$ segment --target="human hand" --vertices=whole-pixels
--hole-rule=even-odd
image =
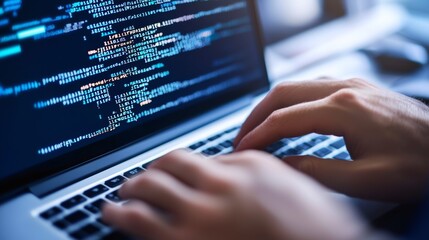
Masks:
[[[248,151],[220,157],[215,160],[181,151],[176,151],[165,156],[153,164],[147,172],[123,185],[118,194],[125,199],[130,199],[130,203],[120,206],[106,205],[103,210],[103,220],[119,229],[138,237],[153,239],[202,240],[216,239],[229,240],[261,240],[311,239],[332,240],[365,239],[369,232],[366,227],[343,202],[339,202],[316,182],[284,164],[268,154],[254,151]]]
[[[402,95],[385,90],[358,79],[352,79],[344,81],[330,80],[312,81],[296,83],[283,83],[274,88],[268,95],[254,110],[244,124],[235,141],[236,150],[260,149],[282,138],[299,136],[314,132],[322,134],[331,134],[344,137],[349,151],[354,161],[326,160],[308,156],[291,157],[284,159],[287,163],[316,179],[331,189],[357,197],[377,200],[405,202],[419,200],[426,191],[429,180],[429,145],[427,141],[429,134],[429,108],[420,102]]]

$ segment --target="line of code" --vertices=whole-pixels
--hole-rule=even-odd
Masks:
[[[247,11],[247,1],[165,0],[143,0],[125,1],[121,0],[49,1],[37,4],[22,0],[4,0],[0,6],[0,61],[2,68],[0,83],[0,104],[13,104],[21,106],[21,110],[9,107],[11,119],[4,118],[0,125],[7,126],[18,120],[22,125],[13,131],[34,132],[35,136],[41,136],[33,151],[40,156],[58,153],[70,148],[79,147],[128,128],[144,123],[145,119],[163,112],[167,112],[238,86],[255,75],[247,56],[240,48],[250,36],[252,27]],[[28,117],[34,119],[34,125],[28,126]]]

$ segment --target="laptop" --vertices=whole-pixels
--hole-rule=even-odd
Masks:
[[[252,107],[271,88],[267,76],[254,1],[236,0],[200,1],[196,0],[156,1],[46,1],[42,2],[13,0],[5,0],[0,8],[0,105],[2,112],[0,119],[0,184],[0,239],[119,239],[123,236],[100,220],[100,208],[106,202],[121,204],[117,191],[123,183],[145,172],[147,165],[172,149],[185,148],[210,156],[232,152],[232,141]],[[350,160],[342,138],[311,134],[306,136],[281,140],[265,150],[279,157],[302,154]]]

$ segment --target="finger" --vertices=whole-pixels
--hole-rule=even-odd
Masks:
[[[338,110],[338,108],[330,105],[326,99],[321,100],[300,104],[284,109],[278,110],[271,114],[265,121],[255,128],[245,136],[243,138],[237,146],[235,150],[240,151],[248,149],[261,149],[283,138],[300,136],[311,133],[345,136],[345,124],[343,112]]]
[[[414,174],[415,170],[408,172],[406,167],[392,163],[391,159],[361,159],[361,161],[350,162],[341,160],[321,159],[305,156],[291,157],[284,160],[294,168],[312,177],[329,188],[341,193],[354,197],[381,201],[398,202],[409,202],[424,196],[416,196],[411,193],[426,193],[427,184],[419,185],[418,182],[426,182],[426,178],[416,180],[415,176],[420,174]],[[411,194],[404,194],[403,189],[408,189]]]
[[[390,181],[382,181],[390,175],[401,175],[392,172],[390,167],[384,163],[381,163],[377,161],[349,161],[329,159],[324,159],[308,156],[297,156],[284,159],[285,162],[294,168],[310,176],[332,190],[354,197],[369,199],[381,200],[394,199],[399,196],[390,195],[388,190],[393,188],[387,184],[383,185],[383,183]]]
[[[120,196],[126,199],[137,199],[146,202],[163,210],[180,215],[183,211],[187,211],[189,205],[196,200],[195,192],[187,186],[183,184],[177,179],[166,173],[155,169],[151,169],[144,174],[124,184],[119,191]]]
[[[143,203],[131,202],[129,204],[121,206],[121,207],[108,204],[103,206],[102,217],[105,222],[123,231],[132,235],[140,238],[159,239],[169,239],[165,237],[169,232],[169,226],[167,222],[162,219],[162,217],[149,206]]]
[[[322,83],[316,79],[312,81],[283,83],[275,88],[256,106],[243,125],[234,142],[234,146],[237,146],[244,136],[246,135],[265,120],[274,111],[301,103],[322,99],[350,85],[347,81],[325,81]]]
[[[178,179],[184,183],[192,187],[199,188],[203,187],[204,183],[213,179],[217,179],[223,175],[219,168],[219,164],[207,158],[200,155],[193,154],[183,150],[177,150],[168,154],[161,158],[152,165],[152,169],[157,169],[165,172],[169,174]]]
[[[278,159],[274,157],[270,154],[268,154],[264,152],[251,150],[247,150],[247,151],[236,152],[231,154],[217,156],[213,159],[223,164],[232,165],[247,165],[249,162],[249,160],[266,161],[269,159],[276,160],[274,161],[278,162]]]

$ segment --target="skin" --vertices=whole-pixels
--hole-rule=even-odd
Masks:
[[[328,160],[305,156],[285,159],[288,164],[314,178],[326,186],[336,191],[356,197],[377,200],[396,202],[412,202],[420,199],[427,191],[427,182],[429,182],[429,147],[427,141],[429,134],[429,108],[421,102],[407,97],[378,87],[359,79],[352,79],[344,81],[326,79],[321,81],[310,81],[302,83],[283,83],[278,86],[257,106],[244,124],[235,141],[237,151],[249,149],[260,149],[282,138],[304,135],[312,132],[341,136],[345,137],[347,148],[354,161]]]
[[[363,239],[370,234],[367,228],[343,202],[338,202],[319,184],[284,164],[276,158],[261,152],[247,151],[221,157],[215,160],[192,154],[182,150],[173,152],[158,160],[146,173],[124,185],[120,190],[120,196],[131,201],[124,206],[107,205],[103,210],[103,219],[119,229],[139,238],[190,240],[259,240],[310,239],[343,240]]]
[[[428,160],[424,157],[429,154],[425,138],[429,133],[429,109],[417,101],[379,88],[357,79],[343,81],[329,80],[300,83],[285,83],[278,86],[257,106],[244,124],[235,142],[237,153],[212,159],[181,150],[173,152],[155,162],[147,172],[125,184],[120,190],[119,195],[129,201],[123,206],[106,205],[103,210],[103,219],[117,228],[137,237],[153,239],[199,240],[204,239],[246,240],[259,239],[365,239],[374,234],[353,212],[350,207],[334,199],[326,187],[354,196],[387,201],[413,201],[419,199],[425,191],[429,170]],[[283,162],[265,153],[247,149],[260,149],[282,138],[304,135],[312,132],[343,136],[354,161],[325,160],[307,156],[286,158]]]

